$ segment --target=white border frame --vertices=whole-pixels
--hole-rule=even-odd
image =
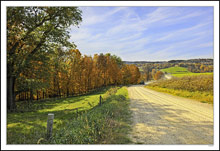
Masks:
[[[7,150],[31,150],[35,149],[52,150],[99,150],[97,149],[108,150],[110,149],[115,150],[169,150],[176,150],[180,149],[189,150],[219,150],[219,88],[219,1],[74,1],[13,1],[2,1],[1,4],[1,50],[1,145],[2,149]],[[214,8],[214,101],[215,99],[214,106],[214,145],[6,145],[6,79],[6,31],[6,6],[213,6]]]

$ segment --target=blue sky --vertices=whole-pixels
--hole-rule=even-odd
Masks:
[[[213,7],[79,7],[83,12],[82,16],[83,20],[79,27],[71,27],[71,40],[75,43],[82,54],[91,55],[102,53],[110,53],[121,57],[125,61],[165,61],[175,59],[209,58],[213,58]]]

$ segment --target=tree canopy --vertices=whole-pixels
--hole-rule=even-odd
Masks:
[[[37,86],[40,83],[42,83],[42,74],[47,71],[51,60],[51,54],[53,54],[55,49],[61,47],[71,48],[75,48],[74,43],[69,42],[70,35],[68,30],[71,25],[76,25],[77,27],[82,20],[81,11],[76,7],[8,7],[7,10],[7,98],[8,102],[7,104],[9,109],[15,108],[15,104],[14,102],[16,94],[15,91],[15,87],[16,81],[22,85],[19,87],[26,90],[29,87]],[[32,66],[35,65],[35,68]]]
[[[135,84],[139,82],[140,75],[139,70],[136,66],[123,64],[121,58],[115,55],[108,54],[96,54],[92,57],[90,56],[82,55],[74,43],[69,42],[70,35],[69,30],[71,25],[78,27],[82,19],[81,14],[82,12],[76,7],[8,7],[7,10],[7,105],[9,110],[16,108],[15,101],[18,100],[35,100],[53,97],[58,97],[75,95],[87,93],[98,88],[110,85]]]

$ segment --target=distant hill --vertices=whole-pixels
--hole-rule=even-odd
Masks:
[[[153,63],[164,63],[168,61],[123,61],[123,63],[128,64],[140,64]]]
[[[181,60],[177,60],[161,61],[122,61],[126,64],[143,64],[152,63],[156,64],[169,63],[200,63],[209,64],[213,64],[213,59],[202,59],[198,58],[200,59],[195,59]]]
[[[168,73],[172,75],[172,76],[179,77],[189,76],[204,75],[213,75],[213,72],[198,73],[194,73],[187,70],[189,69],[182,67],[171,67],[163,69],[160,70],[167,74]]]
[[[213,59],[190,59],[186,60],[171,60],[167,62],[172,63],[182,63],[180,62],[185,63],[209,63],[207,62],[212,63],[213,63]]]

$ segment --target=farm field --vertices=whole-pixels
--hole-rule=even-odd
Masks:
[[[169,67],[171,68],[161,69],[161,71],[168,73],[169,73],[173,76],[178,77],[190,76],[205,75],[213,75],[213,74],[212,72],[202,73],[194,73],[187,70],[187,68],[181,67]]]
[[[184,74],[188,73],[192,73],[190,72],[185,68],[183,67],[171,67],[169,68],[161,69],[161,71],[166,72],[172,74],[181,74],[186,73]]]
[[[170,93],[171,94],[184,97],[193,99],[198,100],[204,103],[213,103],[213,75],[200,75],[196,76],[190,76],[178,77],[167,80],[160,80],[156,82],[150,84],[145,87],[162,92]]]
[[[50,101],[42,102],[37,102],[31,105],[31,109],[35,111],[30,112],[18,113],[8,113],[7,118],[7,144],[68,144],[78,144],[115,143],[128,143],[130,139],[126,139],[126,134],[129,127],[127,123],[129,122],[129,112],[128,107],[129,101],[127,101],[128,97],[127,91],[126,87],[118,88],[120,87],[114,87],[112,88],[107,88],[97,93],[89,95],[75,97]],[[47,117],[48,113],[54,113],[53,135],[52,139],[48,140],[46,138]],[[102,95],[104,102],[102,106],[98,106],[99,100],[100,95]]]

